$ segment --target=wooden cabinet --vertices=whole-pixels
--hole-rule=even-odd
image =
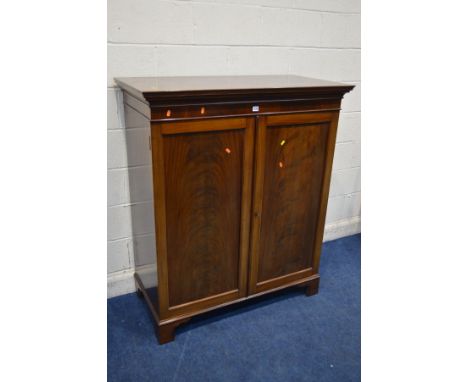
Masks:
[[[135,276],[138,292],[148,303],[155,319],[159,343],[173,341],[175,328],[197,314],[289,286],[304,286],[308,295],[318,293],[319,265],[339,111],[342,97],[353,86],[294,76],[245,76],[241,77],[196,77],[124,78],[115,80],[124,91],[125,114],[138,122],[139,127],[148,127],[152,161],[157,273],[154,278],[155,289],[144,281],[137,269]]]

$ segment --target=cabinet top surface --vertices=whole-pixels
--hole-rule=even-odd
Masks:
[[[175,94],[199,94],[208,93],[213,94],[234,93],[272,93],[299,90],[316,92],[321,90],[334,91],[341,93],[345,93],[351,90],[355,86],[346,84],[292,75],[263,75],[259,76],[192,76],[170,77],[138,77],[116,78],[115,80],[118,85],[125,90],[141,98],[147,98],[153,96],[161,96]]]
[[[119,85],[123,87],[131,87],[142,93],[183,91],[219,90],[242,89],[261,89],[319,87],[340,87],[347,86],[346,84],[329,81],[292,75],[265,75],[261,76],[193,76],[171,77],[137,77],[117,78],[116,80]]]

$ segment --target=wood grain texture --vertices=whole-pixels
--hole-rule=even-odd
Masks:
[[[225,131],[197,132],[187,134],[165,135],[163,139],[165,170],[167,237],[169,292],[169,306],[175,306],[203,298],[238,289],[242,190],[242,167],[244,152],[244,130],[229,130]]]
[[[325,154],[329,124],[316,124],[297,127],[291,126],[267,128],[264,186],[262,226],[260,237],[259,267],[258,280],[263,281],[312,267],[312,252],[314,241],[313,234],[316,228],[322,183]]]
[[[213,121],[213,123],[209,123],[205,120],[194,120],[186,122],[182,122],[166,123],[161,125],[162,134],[174,134],[196,132],[213,131],[226,130],[227,127],[229,130],[240,129],[246,129],[246,118],[229,118],[228,122],[218,119]]]
[[[244,101],[278,99],[339,99],[355,86],[335,82],[292,75],[265,75],[261,76],[202,76],[180,77],[145,77],[115,78],[116,83],[128,93],[141,100],[152,105],[158,105],[193,104],[199,102]]]
[[[316,233],[319,229],[321,222],[325,218],[321,206],[330,138],[330,130],[335,113],[310,113],[268,116],[259,117],[257,132],[255,170],[254,203],[252,222],[250,271],[249,280],[249,293],[257,293],[297,279],[307,277],[318,272],[315,266],[316,247],[321,244],[316,237]]]
[[[151,109],[151,118],[155,120],[161,120],[170,121],[190,119],[204,119],[216,117],[251,116],[279,113],[304,112],[308,112],[328,110],[339,111],[340,103],[340,99],[325,99],[321,100],[286,100],[280,103],[276,101],[252,102],[225,103],[167,106],[166,107],[156,106]],[[170,111],[170,116],[168,117],[168,111]]]

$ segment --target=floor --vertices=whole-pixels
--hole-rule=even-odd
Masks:
[[[294,288],[203,315],[178,329],[175,341],[162,346],[157,344],[154,334],[152,319],[144,301],[134,293],[108,300],[108,381],[169,381],[173,382],[190,381],[242,382],[261,381],[269,382],[284,381],[360,381],[360,234],[324,243],[322,252],[320,290],[318,295],[306,297],[303,289]]]

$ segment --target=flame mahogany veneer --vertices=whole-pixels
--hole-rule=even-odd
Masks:
[[[307,295],[317,294],[319,283],[319,266],[339,112],[342,98],[354,86],[295,76],[244,76],[240,77],[177,77],[121,78],[115,80],[123,90],[127,128],[148,127],[152,161],[157,273],[154,278],[154,298],[142,280],[143,276],[137,271],[135,275],[138,293],[145,298],[156,321],[156,332],[160,343],[172,342],[176,327],[198,314],[290,286],[305,286]]]

